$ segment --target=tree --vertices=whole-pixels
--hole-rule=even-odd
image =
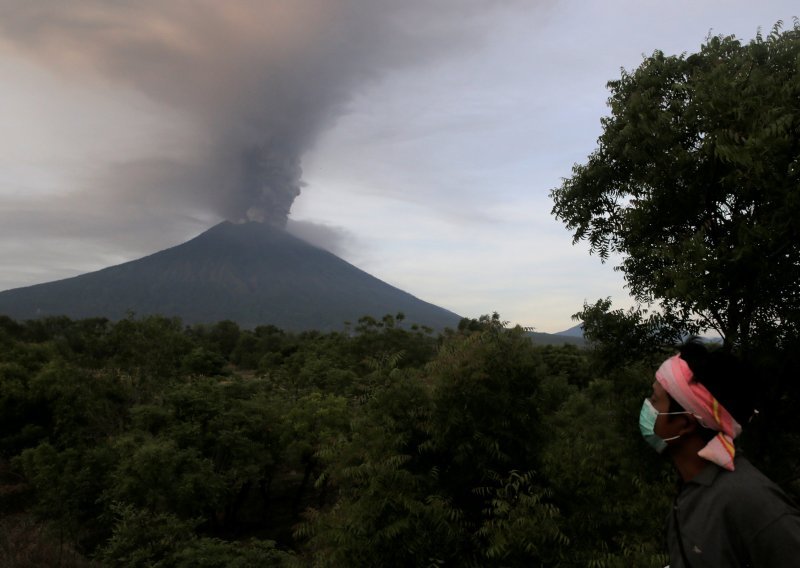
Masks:
[[[110,565],[137,567],[149,567],[154,566],[184,568],[246,568],[254,566],[283,566],[289,555],[276,550],[272,541],[252,540],[247,544],[232,543],[213,538],[196,537],[194,522],[183,520],[169,513],[155,513],[128,505],[117,504],[113,508],[115,520],[112,536],[99,552],[98,557]]]
[[[109,352],[114,353],[113,360],[120,371],[133,377],[138,381],[140,394],[144,395],[145,383],[174,378],[178,373],[183,357],[190,352],[192,343],[184,332],[181,321],[177,318],[170,318],[154,315],[137,320],[131,316],[116,323],[108,336],[108,344]]]
[[[793,28],[782,32],[780,21],[766,38],[759,34],[745,45],[733,36],[708,38],[697,54],[668,56],[657,50],[632,72],[623,71],[620,79],[609,82],[611,116],[602,119],[603,132],[586,164],[573,166],[573,175],[551,193],[554,213],[574,234],[574,242],[587,239],[592,251],[606,261],[613,252],[623,256],[620,268],[635,299],[645,303],[659,302],[666,312],[697,319],[704,327],[719,330],[728,344],[746,347],[756,334],[778,341],[800,332],[800,230],[795,220],[800,213],[800,22],[795,20]]]
[[[445,341],[433,361],[421,371],[393,367],[390,363],[376,367],[368,396],[362,397],[363,405],[354,408],[349,435],[336,438],[334,444],[315,453],[326,462],[321,478],[338,492],[334,507],[306,513],[309,521],[300,527],[297,536],[306,538],[316,566],[378,565],[382,566],[455,565],[471,566],[548,565],[564,541],[558,528],[556,507],[549,502],[534,473],[544,444],[538,407],[545,394],[538,390],[547,368],[521,328],[506,330],[498,315],[482,317],[476,330],[454,334]]]
[[[677,329],[686,325],[674,318],[672,314],[651,313],[640,307],[630,308],[626,311],[621,309],[612,310],[611,300],[607,298],[590,305],[585,303],[582,311],[572,316],[583,322],[584,336],[592,348],[592,357],[595,367],[606,371],[639,361],[647,361],[652,359],[651,364],[656,365],[674,351],[674,346],[680,343],[682,339]],[[690,331],[696,331],[696,327],[689,325]]]

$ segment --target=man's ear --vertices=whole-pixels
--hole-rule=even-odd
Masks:
[[[693,415],[689,414],[685,414],[677,416],[677,418],[681,419],[682,423],[677,433],[681,436],[685,436],[697,432],[700,427],[701,427],[697,419]]]

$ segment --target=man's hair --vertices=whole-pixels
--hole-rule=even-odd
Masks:
[[[680,357],[687,363],[693,374],[693,380],[703,385],[732,416],[742,426],[746,425],[755,411],[754,406],[753,375],[751,367],[728,351],[720,347],[709,349],[701,339],[693,337],[679,347]],[[671,405],[676,403],[671,399]]]

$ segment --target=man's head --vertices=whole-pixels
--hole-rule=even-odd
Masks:
[[[699,456],[729,469],[733,469],[733,440],[741,431],[740,423],[747,423],[753,411],[752,399],[747,391],[749,375],[746,368],[730,353],[720,350],[711,350],[695,338],[682,346],[679,355],[669,358],[657,371],[652,394],[643,405],[640,417],[640,427],[645,438],[660,452],[670,447],[675,450],[692,446]]]

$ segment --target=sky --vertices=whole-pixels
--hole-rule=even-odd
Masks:
[[[470,318],[497,311],[504,321],[554,333],[576,325],[570,317],[586,303],[610,296],[617,308],[631,305],[614,257],[604,264],[552,217],[549,192],[595,149],[609,94],[605,85],[657,49],[671,55],[696,51],[709,34],[733,34],[744,40],[800,13],[794,2],[726,0],[603,0],[254,0],[204,1],[0,0],[0,291],[64,278],[131,260],[184,242],[223,220],[270,222],[325,248],[375,276],[418,297]]]

